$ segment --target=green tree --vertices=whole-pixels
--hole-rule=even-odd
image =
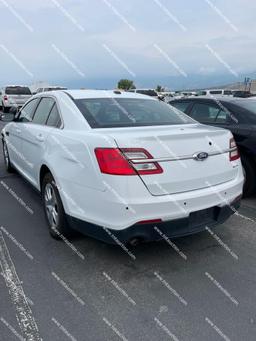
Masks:
[[[164,91],[164,87],[160,86],[162,85],[157,85],[156,90],[158,92],[163,92]]]
[[[118,89],[128,90],[132,89],[136,89],[136,88],[132,80],[125,79],[121,79],[118,83]]]

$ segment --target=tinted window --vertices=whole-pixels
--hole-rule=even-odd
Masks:
[[[183,112],[185,112],[188,107],[190,104],[190,102],[185,102],[185,101],[183,102],[170,102],[169,104],[173,106],[177,109]]]
[[[47,121],[47,126],[58,127],[60,127],[61,123],[61,119],[58,111],[56,103],[55,103],[51,111]]]
[[[200,91],[197,93],[200,97],[201,96],[207,95],[207,92],[205,91]]]
[[[153,90],[137,90],[137,93],[150,96],[158,96],[156,92]]]
[[[32,120],[33,115],[36,108],[37,102],[38,104],[38,99],[34,99],[32,100],[24,106],[20,112],[18,119],[18,122],[31,122]]]
[[[200,121],[198,122],[208,123],[215,122],[215,120],[220,110],[219,107],[207,104],[201,103],[195,103],[193,107],[191,113],[191,115],[194,119]]]
[[[220,110],[216,119],[216,123],[227,123],[229,122],[231,117],[232,117],[232,115],[228,110],[220,109]]]
[[[230,90],[224,90],[224,95],[232,95],[232,91]]]
[[[6,87],[6,89],[5,93],[11,95],[31,95],[31,92],[29,88],[27,87],[22,87],[19,86],[15,87]]]
[[[42,98],[37,108],[34,116],[32,122],[38,124],[42,124],[43,126],[46,122],[52,108],[54,104],[54,100],[51,98]]]
[[[48,91],[63,90],[67,90],[67,88],[61,87],[57,87],[51,88],[53,87],[47,87],[49,88],[45,88],[44,91]]]
[[[164,125],[185,124],[194,123],[193,120],[184,114],[167,104],[156,100],[136,99],[121,99],[108,98],[104,99],[82,99],[74,100],[83,115],[86,119],[92,128],[119,127],[148,126]]]
[[[213,90],[208,93],[215,95],[220,94],[222,94],[222,91],[220,90]]]

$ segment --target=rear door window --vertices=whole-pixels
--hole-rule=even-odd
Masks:
[[[60,127],[61,123],[61,119],[58,111],[56,103],[55,102],[54,106],[53,106],[49,116],[46,123],[48,125],[46,126],[56,127]]]
[[[54,99],[44,97],[46,98],[42,98],[37,108],[33,118],[32,122],[38,124],[45,125],[52,108],[55,102]]]
[[[214,105],[203,103],[195,103],[190,113],[191,117],[200,122],[205,123],[214,123],[219,113],[220,109],[219,107]]]
[[[225,124],[229,123],[231,118],[231,113],[227,110],[220,110],[218,114],[216,119],[216,123]]]

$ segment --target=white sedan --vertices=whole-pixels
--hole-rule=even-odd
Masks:
[[[12,111],[1,118],[5,121],[10,121],[2,131],[4,157],[7,170],[10,171],[14,168],[42,194],[42,201],[50,233],[55,239],[70,235],[72,229],[77,229],[86,234],[110,243],[136,243],[140,241],[151,241],[182,236],[195,233],[224,222],[234,213],[239,206],[244,181],[239,154],[232,135],[229,131],[200,124],[174,108],[164,103],[150,97],[126,92],[90,90],[70,90],[37,94],[16,114]]]

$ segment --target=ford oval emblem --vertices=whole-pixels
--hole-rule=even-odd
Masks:
[[[199,152],[201,153],[197,153],[193,155],[193,158],[197,161],[203,161],[209,157],[209,154],[205,152]]]

